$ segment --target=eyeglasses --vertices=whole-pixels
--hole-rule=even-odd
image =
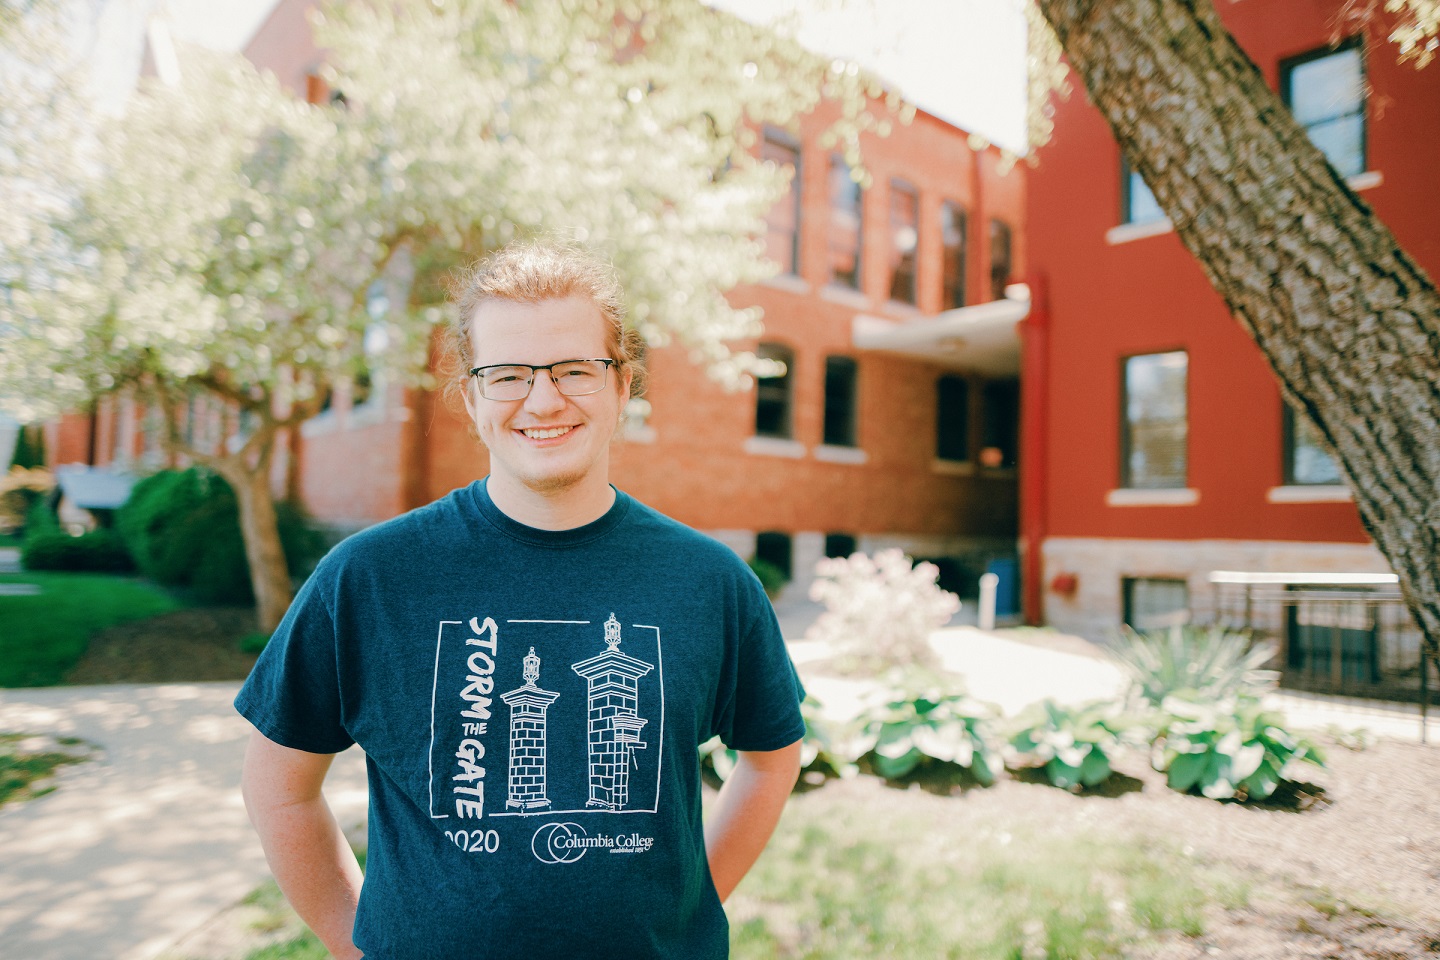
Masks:
[[[482,396],[492,401],[510,401],[524,399],[530,394],[537,371],[548,371],[559,393],[566,396],[581,396],[597,393],[606,387],[608,368],[616,362],[609,358],[568,360],[546,365],[503,364],[471,368],[468,375],[477,378]]]

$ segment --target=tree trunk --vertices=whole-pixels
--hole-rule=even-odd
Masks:
[[[1212,284],[1270,361],[1284,392],[1312,421],[1344,465],[1363,523],[1396,573],[1433,661],[1440,665],[1440,380],[1440,299],[1432,282],[1327,162],[1225,28],[1209,0],[1036,0],[1093,101],[1110,124],[1132,168],[1139,171]]]
[[[275,629],[286,612],[292,599],[291,585],[279,533],[275,505],[270,486],[270,443],[265,443],[256,464],[248,464],[236,457],[228,457],[215,463],[215,468],[231,485],[237,498],[241,528],[257,611],[258,629],[268,633]]]

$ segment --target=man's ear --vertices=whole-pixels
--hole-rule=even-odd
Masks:
[[[462,379],[461,395],[468,417],[472,424],[475,422],[476,414],[472,392],[475,388],[475,378],[467,376]]]
[[[621,389],[621,404],[622,410],[631,398],[630,390],[633,378],[633,371],[627,366],[622,369],[622,377],[620,385]]]

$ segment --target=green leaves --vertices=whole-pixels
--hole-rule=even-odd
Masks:
[[[1015,722],[1020,725],[1010,738],[1009,745],[1021,761],[1031,758],[1042,763],[1048,779],[1055,786],[1072,790],[1095,786],[1108,779],[1112,772],[1112,758],[1132,723],[1121,715],[1117,704],[1095,701],[1076,708],[1067,708],[1048,699],[1027,709]]]
[[[1314,745],[1284,729],[1280,715],[1264,710],[1258,698],[1241,694],[1211,704],[1176,695],[1164,699],[1151,758],[1155,769],[1166,773],[1168,786],[1182,792],[1198,791],[1210,799],[1263,799],[1269,797],[1297,764],[1304,762],[1323,767],[1323,757]]]
[[[989,741],[991,724],[996,714],[995,709],[962,693],[946,693],[929,690],[918,692],[902,689],[893,690],[888,701],[862,712],[855,722],[859,732],[852,747],[857,759],[867,761],[877,774],[887,779],[897,779],[936,764],[953,764],[969,771],[983,786],[995,782],[997,766]]]
[[[1177,625],[1168,629],[1140,633],[1126,627],[1107,649],[1107,653],[1130,678],[1136,697],[1157,707],[1170,694],[1186,694],[1202,700],[1215,700],[1247,692],[1257,695],[1277,686],[1278,673],[1265,668],[1276,656],[1276,646],[1270,642],[1254,643],[1247,634],[1229,631],[1219,626],[1199,627]]]

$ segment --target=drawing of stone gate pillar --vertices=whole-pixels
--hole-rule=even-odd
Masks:
[[[589,796],[586,806],[613,810],[623,809],[628,799],[629,778],[633,751],[647,746],[638,736],[647,722],[638,715],[638,679],[649,673],[654,666],[619,651],[621,628],[613,613],[604,625],[607,650],[597,656],[572,665],[572,669],[588,682],[588,730]]]
[[[535,810],[550,807],[546,779],[546,719],[548,706],[558,698],[559,693],[543,690],[537,686],[540,660],[532,647],[523,661],[524,685],[500,696],[511,709],[507,809]]]

